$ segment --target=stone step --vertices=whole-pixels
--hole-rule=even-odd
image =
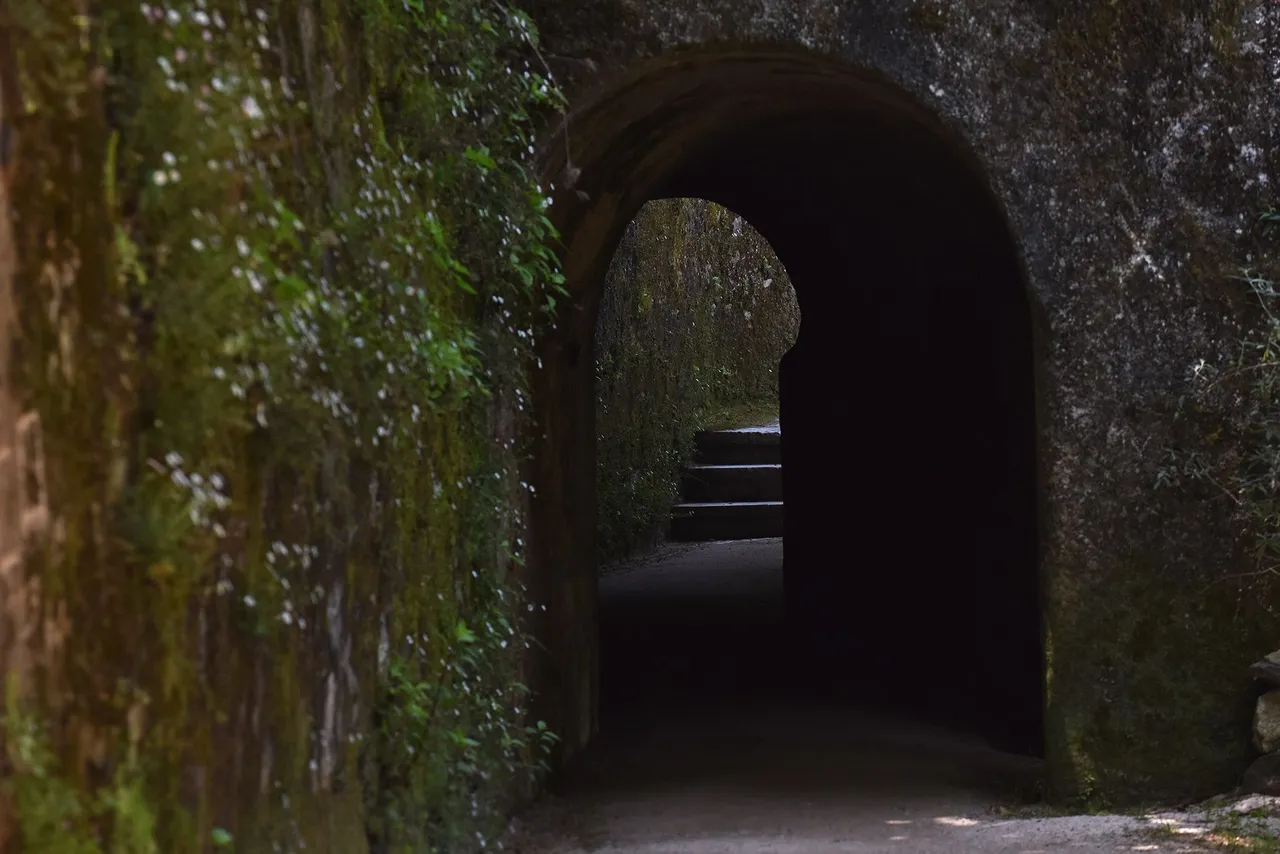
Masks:
[[[685,503],[675,506],[672,511],[670,540],[681,542],[782,537],[783,533],[783,503],[779,501],[759,502],[719,502]]]
[[[691,503],[732,502],[774,502],[782,500],[781,464],[749,464],[745,465],[695,465],[687,467],[683,472],[681,493],[685,501]]]
[[[781,450],[780,433],[775,430],[744,429],[740,430],[702,431],[695,435],[694,450],[694,462],[703,465],[726,465],[781,464]]]

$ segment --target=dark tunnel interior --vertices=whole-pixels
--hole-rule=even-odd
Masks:
[[[685,151],[683,166],[652,195],[707,198],[741,214],[769,240],[790,274],[802,312],[800,337],[781,365],[781,417],[785,519],[783,600],[772,605],[704,590],[694,599],[601,598],[601,730],[626,714],[670,713],[706,701],[740,705],[782,694],[875,708],[963,728],[1010,752],[1042,756],[1044,665],[1038,580],[1036,409],[1031,308],[1014,243],[999,205],[962,148],[875,104],[832,110],[805,109],[798,99],[796,111],[733,127]]]

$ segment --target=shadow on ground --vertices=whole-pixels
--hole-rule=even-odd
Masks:
[[[991,791],[1029,790],[1035,784],[1040,763],[996,754],[979,740],[927,722],[947,718],[946,694],[933,698],[930,708],[906,708],[887,695],[872,703],[862,691],[857,704],[833,694],[829,683],[815,678],[789,633],[782,601],[781,540],[752,540],[670,548],[655,560],[609,572],[601,581],[602,736],[596,748],[571,779],[598,790],[609,787],[668,787],[715,783],[740,789],[830,792],[862,788],[871,796],[899,786],[947,788],[961,783]],[[920,662],[923,680],[939,661]]]
[[[1039,779],[1040,762],[994,751],[980,739],[935,722],[946,719],[945,709],[904,709],[886,698],[875,708],[842,700],[816,684],[797,656],[784,619],[780,539],[672,546],[643,560],[608,571],[601,579],[602,710],[600,738],[544,801],[522,816],[509,846],[519,851],[713,852],[1038,851],[1190,851],[1182,841],[1152,841],[1134,818],[1097,816],[1001,821],[992,807],[1026,798]]]

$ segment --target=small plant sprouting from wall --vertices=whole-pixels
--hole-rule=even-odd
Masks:
[[[378,708],[376,740],[380,798],[371,811],[369,834],[371,851],[419,851],[423,839],[442,851],[467,850],[480,840],[500,837],[512,796],[534,783],[547,766],[543,758],[558,740],[542,721],[531,724],[520,714],[531,694],[513,663],[509,650],[524,647],[528,641],[503,607],[471,615],[478,631],[461,618],[448,635],[448,656],[434,663],[421,643],[407,638],[406,652],[390,658]]]
[[[1280,283],[1280,253],[1276,252],[1280,233],[1280,212],[1271,209],[1258,217],[1259,252],[1254,263],[1239,276],[1258,311],[1229,348],[1232,355],[1217,360],[1200,359],[1191,367],[1188,392],[1177,401],[1177,417],[1191,437],[1180,447],[1170,450],[1167,462],[1158,475],[1158,485],[1199,482],[1228,507],[1246,541],[1252,544],[1257,569],[1232,579],[1267,609],[1275,608],[1271,595],[1280,580]]]
[[[630,225],[616,253],[607,281],[596,330],[598,528],[601,559],[610,560],[653,543],[662,533],[678,490],[679,468],[688,460],[695,431],[705,426],[735,426],[730,422],[768,420],[777,416],[779,362],[799,334],[799,309],[787,273],[766,240],[737,214],[697,198],[649,202]]]

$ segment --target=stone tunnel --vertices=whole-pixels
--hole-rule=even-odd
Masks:
[[[742,214],[770,241],[792,277],[803,315],[800,338],[781,366],[787,608],[795,629],[804,634],[815,679],[856,692],[870,683],[903,695],[967,690],[990,738],[1008,749],[1045,755],[1055,792],[1171,793],[1229,784],[1245,762],[1249,683],[1223,675],[1265,646],[1272,619],[1253,613],[1224,646],[1199,643],[1232,595],[1200,597],[1205,580],[1232,573],[1239,555],[1219,514],[1153,488],[1173,389],[1226,308],[1216,269],[1228,269],[1263,164],[1242,168],[1240,139],[1266,130],[1276,99],[1262,97],[1263,59],[1237,51],[1232,74],[1202,10],[1172,5],[1159,24],[1106,4],[732,4],[595,4],[579,18],[557,14],[550,0],[530,10],[546,23],[547,56],[570,81],[570,111],[545,150],[574,308],[545,346],[534,395],[540,418],[532,516],[536,591],[550,602],[540,684],[570,752],[590,739],[598,717],[594,510],[592,334],[605,272],[625,225],[648,199],[701,196]],[[1207,62],[1193,85],[1165,45]],[[1276,23],[1262,12],[1237,24],[1260,40]],[[1190,165],[1203,146],[1217,152],[1213,179]],[[1170,703],[1169,691],[1202,691],[1196,703]]]
[[[530,0],[520,4],[542,31],[537,51],[568,97],[536,149],[560,239],[566,290],[553,332],[539,341],[527,469],[505,525],[530,545],[520,562],[494,559],[540,602],[528,682],[568,764],[598,732],[600,668],[596,538],[593,335],[607,268],[627,224],[650,199],[698,196],[740,213],[771,243],[793,280],[803,317],[798,341],[781,366],[787,611],[812,682],[836,693],[888,692],[915,706],[939,695],[973,697],[963,714],[1002,748],[1045,756],[1050,793],[1060,800],[1099,794],[1111,802],[1206,796],[1234,787],[1250,759],[1251,662],[1276,646],[1280,619],[1233,581],[1254,567],[1225,501],[1210,490],[1156,488],[1176,430],[1176,403],[1196,359],[1226,356],[1245,305],[1235,278],[1251,252],[1250,224],[1273,197],[1280,149],[1280,6],[1270,0]],[[140,609],[99,606],[106,585],[168,601],[167,562],[113,565],[75,553],[77,634],[34,624],[38,590],[17,574],[32,541],[102,534],[96,502],[119,486],[107,422],[119,415],[93,357],[118,327],[106,255],[113,236],[99,184],[114,148],[98,88],[115,72],[52,53],[85,100],[50,99],[69,122],[23,125],[28,153],[48,147],[66,182],[23,167],[21,178],[61,192],[43,220],[14,224],[0,211],[0,632],[6,673],[20,675],[70,637],[72,673],[112,679],[134,667],[129,640],[104,668],[93,626],[131,625],[150,638],[165,628]],[[301,816],[339,817],[354,843],[323,821],[289,821],[343,851],[367,845],[355,744],[368,731],[404,566],[381,551],[392,497],[355,464],[322,473],[353,496],[321,510],[327,557],[313,568],[331,587],[306,634],[289,612],[287,644],[262,645],[219,600],[172,613],[199,626],[199,678],[221,691],[229,714],[172,701],[156,719],[200,731],[198,756],[164,731],[165,769],[192,764],[173,797],[227,804],[198,818],[203,839],[216,821],[276,824],[272,775],[292,776]],[[338,185],[336,130],[359,129],[360,87],[338,85],[339,64],[362,53],[327,44],[341,5],[300,0],[275,10],[282,43],[301,47],[309,138],[293,152]],[[79,761],[98,755],[97,715],[124,734],[125,705],[105,711],[108,690],[69,682],[65,719]],[[62,332],[24,339],[12,316],[40,332],[57,321],[94,345],[77,358],[91,369],[64,382],[30,354],[63,345]],[[486,423],[515,460],[518,390],[498,388]],[[0,120],[16,109],[8,20],[0,20]],[[41,303],[12,282],[62,288],[65,274],[88,294],[82,302]],[[10,364],[54,389],[30,412]],[[288,505],[257,501],[249,519],[287,529]],[[58,48],[88,39],[78,6]],[[419,565],[452,568],[451,552],[414,552]],[[180,384],[166,400],[181,420],[191,406]],[[58,422],[72,408],[92,410],[83,425]],[[234,100],[236,114],[260,113],[257,102]],[[0,190],[12,197],[6,148]],[[252,43],[271,43],[264,16]],[[0,810],[0,848],[10,819]]]

